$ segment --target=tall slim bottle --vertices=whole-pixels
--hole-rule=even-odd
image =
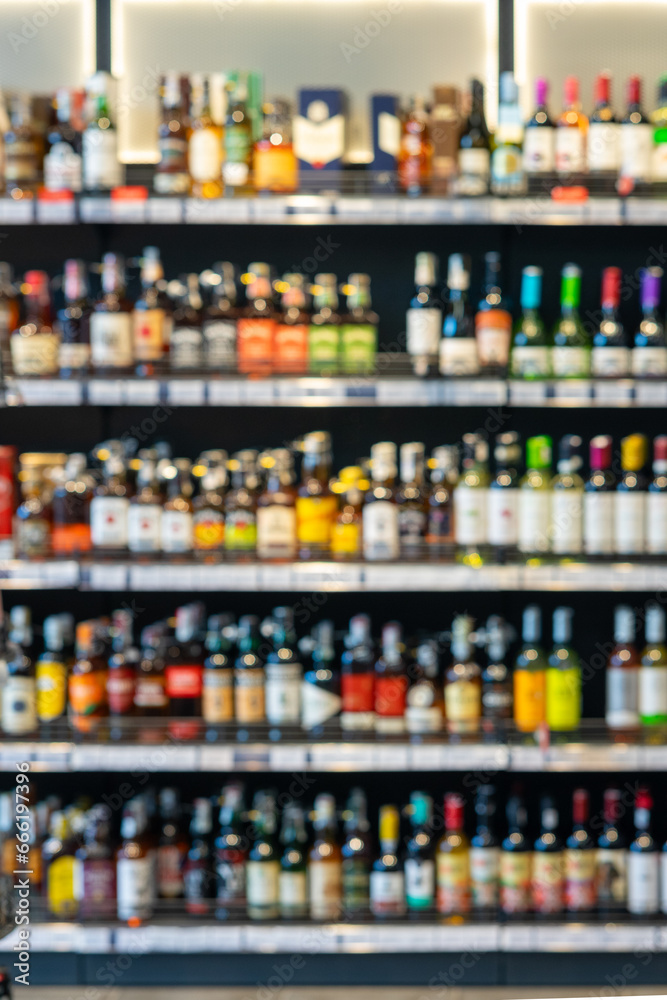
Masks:
[[[652,795],[647,788],[640,788],[635,795],[634,816],[635,835],[629,846],[627,873],[627,909],[630,914],[638,916],[649,916],[659,912],[660,894],[660,852],[651,831],[651,815],[654,804]]]
[[[621,293],[622,271],[617,267],[608,267],[603,270],[602,280],[601,303],[602,317],[598,328],[593,336],[593,346],[591,360],[593,376],[597,378],[623,378],[628,376],[630,367],[630,352],[626,332],[619,316]]]
[[[614,645],[608,659],[606,670],[606,723],[609,729],[623,732],[637,730],[639,723],[638,707],[639,689],[639,674],[640,658],[635,644],[636,630],[634,609],[626,605],[618,605],[614,612]]]
[[[542,435],[529,438],[526,443],[526,472],[519,484],[518,543],[519,552],[526,557],[541,557],[550,550],[551,544],[550,526],[551,522],[552,438]]]
[[[664,556],[667,552],[667,436],[662,435],[655,438],[653,444],[653,479],[649,484],[646,499],[645,523],[646,527],[646,550],[649,555],[656,556]]]
[[[633,377],[662,378],[667,374],[667,338],[664,325],[659,315],[660,293],[663,270],[658,267],[650,267],[641,272],[640,297],[643,317],[635,334],[632,352],[632,373]]]
[[[611,76],[607,71],[597,75],[594,87],[594,109],[590,117],[587,141],[587,158],[589,171],[600,192],[600,185],[604,185],[605,190],[616,182],[620,164],[620,130],[611,105]]]
[[[340,916],[342,901],[342,857],[339,839],[335,799],[331,794],[321,793],[315,799],[314,807],[315,817],[313,821],[315,839],[309,853],[309,893],[311,918],[317,920],[337,920]]]
[[[584,173],[586,169],[586,138],[588,127],[588,120],[581,110],[578,77],[566,77],[564,88],[564,109],[556,124],[555,154],[556,170],[563,180],[571,182],[576,176]]]
[[[641,555],[645,549],[645,527],[647,479],[643,472],[647,460],[648,444],[647,438],[640,434],[632,434],[621,440],[621,464],[622,474],[616,490],[614,509],[614,532],[615,552],[620,555]]]
[[[617,913],[625,908],[627,891],[627,842],[619,826],[625,812],[620,788],[606,788],[603,794],[603,831],[597,841],[596,864],[596,893],[599,912]]]
[[[541,800],[541,832],[534,845],[532,884],[532,901],[535,912],[540,915],[561,913],[564,905],[564,860],[563,845],[558,835],[559,817],[554,798],[547,796]]]
[[[548,95],[548,83],[545,78],[541,77],[535,80],[535,108],[532,115],[525,128],[523,154],[524,168],[530,179],[534,175],[537,183],[541,183],[540,175],[552,173],[555,168],[555,128],[547,107]]]
[[[472,311],[468,302],[468,291],[470,283],[470,259],[466,255],[454,254],[449,257],[447,282],[448,292],[443,324],[443,334],[439,348],[439,372],[445,376],[456,376],[473,377],[479,374],[479,358]]]
[[[395,481],[397,473],[396,445],[391,442],[380,442],[371,447],[371,464],[372,480],[364,501],[362,531],[364,559],[371,561],[383,561],[397,559],[400,554],[399,509],[396,499]]]
[[[532,266],[523,268],[521,287],[521,303],[522,314],[515,327],[512,344],[510,369],[512,378],[537,379],[547,378],[551,372],[551,360],[550,337],[540,314],[543,272],[541,268]]]
[[[627,86],[627,106],[626,113],[621,123],[620,130],[621,135],[620,144],[621,149],[620,168],[621,177],[631,179],[635,184],[648,183],[652,175],[652,163],[654,127],[642,109],[642,84],[640,76],[630,76]]]
[[[572,832],[566,841],[565,860],[565,902],[568,912],[584,912],[592,910],[596,903],[596,845],[589,832],[590,810],[589,792],[585,789],[580,788],[574,790],[572,811],[573,827]]]
[[[488,529],[487,518],[489,502],[488,495],[490,478],[488,466],[488,457],[489,449],[487,440],[478,432],[463,435],[463,449],[462,470],[454,494],[455,526],[455,534],[459,559],[466,564],[478,565],[483,561],[485,548],[488,541]]]
[[[583,325],[579,313],[581,290],[581,270],[576,264],[566,264],[562,270],[561,293],[561,315],[554,329],[551,354],[553,376],[557,378],[588,378],[591,372],[591,351],[590,338]]]
[[[414,373],[419,376],[424,376],[437,370],[438,356],[442,331],[443,313],[443,306],[438,289],[439,284],[438,277],[439,262],[436,254],[428,252],[421,252],[416,255],[414,280],[415,290],[406,312],[406,325],[407,333],[406,348],[411,360]]]
[[[581,554],[583,546],[583,507],[584,483],[579,473],[583,463],[583,441],[578,435],[566,435],[559,441],[559,457],[557,465],[557,474],[552,481],[551,526],[552,550],[556,555],[569,556]]]
[[[659,603],[655,602],[647,605],[645,621],[645,647],[642,653],[639,674],[639,718],[642,726],[654,727],[658,726],[663,727],[667,725],[667,647],[665,643],[665,610]]]
[[[444,801],[445,831],[436,848],[437,880],[437,908],[439,913],[445,915],[455,914],[460,915],[467,914],[471,909],[470,890],[470,873],[469,842],[464,829],[464,799],[457,793],[446,793]]]
[[[507,801],[506,810],[508,833],[501,843],[500,864],[500,909],[504,914],[513,915],[529,913],[531,908],[531,887],[533,854],[531,844],[526,835],[527,819],[525,804],[521,795],[513,794]]]
[[[554,611],[552,628],[553,648],[548,660],[546,675],[546,721],[550,729],[555,732],[570,732],[579,728],[581,717],[581,692],[582,684],[581,667],[578,655],[571,645],[573,609],[565,607],[559,607]]]
[[[614,508],[616,479],[612,471],[612,438],[607,435],[598,435],[590,441],[590,475],[584,486],[583,509],[583,548],[586,555],[596,557],[610,557],[614,550]]]
[[[517,657],[514,668],[514,719],[516,727],[520,732],[534,732],[545,720],[546,671],[547,667],[546,657],[540,645],[541,635],[541,612],[539,606],[531,605],[524,609],[522,629],[522,646]]]

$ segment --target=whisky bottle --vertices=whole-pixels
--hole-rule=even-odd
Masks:
[[[425,451],[424,444],[420,442],[411,442],[400,446],[400,478],[401,482],[396,494],[396,500],[398,507],[398,522],[401,557],[408,559],[418,558],[423,554],[427,524],[427,499],[424,481]]]
[[[298,189],[298,164],[292,144],[292,116],[290,102],[277,99],[263,105],[263,122],[262,137],[255,142],[253,153],[253,178],[255,189],[259,192],[291,193]]]
[[[481,669],[475,661],[471,636],[474,624],[473,619],[465,615],[459,615],[454,620],[452,626],[451,652],[452,661],[445,673],[445,711],[447,730],[454,734],[468,734],[478,732],[481,718]]]
[[[2,693],[2,731],[9,736],[25,735],[36,732],[37,727],[35,670],[32,655],[33,636],[30,608],[23,606],[15,606],[10,613],[10,629],[8,634],[7,655],[7,675],[4,689]]]
[[[303,668],[297,646],[296,633],[294,625],[294,613],[292,607],[278,607],[273,610],[271,621],[271,640],[273,648],[268,653],[265,664],[265,682],[266,718],[270,725],[298,725],[301,713],[301,691],[303,676]]]
[[[264,665],[259,653],[261,641],[258,618],[254,616],[242,616],[238,622],[237,645],[238,654],[234,669],[235,693],[235,715],[237,723],[241,726],[265,722],[265,674]]]
[[[404,193],[410,196],[416,196],[429,191],[432,172],[433,144],[431,140],[428,114],[422,97],[417,95],[411,98],[410,106],[401,123],[401,133],[396,163],[399,186]]]
[[[379,317],[372,309],[369,274],[354,273],[349,275],[347,284],[344,288],[346,296],[347,313],[341,317],[340,337],[341,365],[343,373],[371,375],[375,371],[378,342],[378,331]]]
[[[203,313],[203,303],[199,287],[199,276],[195,274],[188,274],[173,313],[173,327],[169,340],[169,362],[171,369],[182,371],[202,368],[204,360],[204,342],[202,329]]]
[[[157,896],[161,899],[178,899],[184,895],[183,869],[189,846],[188,841],[182,828],[182,813],[178,789],[167,787],[160,790],[159,797],[159,817],[160,825],[157,849],[156,880]]]
[[[279,904],[280,916],[284,919],[305,919],[308,915],[307,846],[308,837],[306,833],[303,809],[295,804],[289,804],[283,809],[280,839],[283,846],[283,850],[280,862],[279,887]]]
[[[271,371],[277,322],[277,315],[272,298],[273,292],[270,266],[266,263],[256,262],[249,265],[248,273],[242,278],[246,283],[246,291],[247,305],[237,320],[237,360],[239,372],[246,374],[267,374]]]
[[[108,191],[122,184],[122,167],[119,160],[118,149],[118,135],[111,113],[111,103],[106,91],[108,84],[103,79],[101,92],[94,95],[94,113],[83,133],[82,140],[83,175],[83,189],[88,192]]]
[[[133,363],[132,307],[126,298],[124,260],[119,254],[108,253],[104,255],[102,270],[102,287],[101,294],[94,306],[90,321],[91,366],[96,373],[112,372],[116,374],[121,373],[129,373]]]
[[[43,625],[44,651],[37,660],[35,666],[36,700],[36,712],[39,723],[48,726],[64,716],[67,708],[67,686],[68,664],[65,648],[66,623],[62,615],[51,615],[44,619]]]
[[[441,732],[443,726],[444,712],[443,688],[440,677],[438,649],[435,640],[424,640],[417,646],[415,663],[410,667],[411,683],[406,696],[405,724],[408,732],[412,734]]]
[[[502,732],[513,715],[512,679],[509,668],[508,649],[511,632],[501,617],[491,615],[487,621],[485,629],[487,662],[482,673],[482,725],[485,732]]]
[[[55,919],[66,920],[76,917],[79,907],[79,901],[77,890],[81,876],[81,862],[76,856],[76,844],[65,812],[58,810],[52,813],[49,822],[49,835],[43,846],[43,862],[45,877],[47,910]]]
[[[308,346],[309,350],[309,365],[311,373],[325,375],[335,374],[339,371],[341,348],[341,318],[338,312],[339,307],[336,275],[327,273],[322,273],[315,276],[313,307],[314,311],[310,321]]]
[[[105,657],[105,650],[100,623],[93,621],[83,621],[76,625],[76,656],[68,680],[68,710],[70,725],[80,733],[94,733],[100,724],[100,720],[108,715],[107,692],[106,686],[107,674],[107,665]]]
[[[128,550],[133,553],[154,554],[161,551],[161,525],[164,501],[157,473],[155,449],[139,451],[140,468],[137,473],[135,496],[131,497],[127,517]]]
[[[162,111],[161,121],[158,130],[158,148],[159,160],[156,165],[153,186],[156,193],[162,195],[187,195],[190,190],[190,176],[188,170],[188,122],[190,85],[188,77],[171,72],[161,78],[160,92]]]
[[[163,298],[158,284],[165,278],[158,248],[154,247],[146,247],[143,251],[141,266],[141,279],[142,291],[134,306],[132,317],[133,329],[133,351],[139,375],[155,375],[155,365],[162,361],[169,346],[168,321]]]
[[[364,501],[362,530],[364,559],[370,561],[396,560],[400,554],[399,515],[395,485],[396,471],[396,445],[391,442],[382,442],[371,446],[371,462],[372,480]]]
[[[192,77],[192,102],[190,131],[188,141],[188,162],[192,185],[192,197],[204,199],[220,198],[223,192],[222,173],[223,149],[223,137],[222,128],[213,120],[210,103],[210,80],[208,76],[198,74]]]
[[[220,450],[205,461],[206,470],[199,480],[199,491],[193,499],[193,548],[195,553],[202,558],[220,556],[224,550],[225,532],[225,518],[224,503],[228,481],[226,452]]]
[[[137,650],[133,647],[132,636],[132,617],[130,612],[123,610],[112,612],[112,622],[110,632],[112,640],[112,652],[108,661],[107,686],[107,698],[110,716],[125,718],[135,715],[136,664]]]
[[[383,627],[381,653],[375,665],[374,705],[375,711],[375,730],[380,733],[401,733],[405,731],[405,713],[408,682],[408,665],[404,655],[405,647],[402,640],[402,628],[398,622],[390,622]]]
[[[162,470],[163,476],[167,477],[167,494],[160,523],[160,541],[162,552],[170,554],[182,554],[191,552],[193,547],[193,504],[192,500],[193,488],[190,459],[179,458],[168,461]]]
[[[302,728],[306,730],[320,730],[331,720],[337,717],[340,712],[342,704],[340,671],[337,667],[334,640],[333,622],[326,620],[318,623],[312,631],[312,645],[311,664],[304,674],[301,696],[302,715],[301,722]]]
[[[342,730],[361,731],[369,731],[375,729],[375,661],[371,636],[370,620],[367,615],[359,614],[350,619],[349,631],[345,639],[346,648],[341,659],[341,691],[342,699],[341,726]]]
[[[427,499],[427,516],[426,543],[428,556],[438,559],[452,559],[456,546],[454,515],[454,489],[459,477],[458,466],[459,456],[457,446],[442,446],[435,449],[428,464],[431,469],[431,487]]]
[[[360,789],[352,789],[344,813],[344,840],[341,848],[342,888],[342,896],[344,912],[352,917],[366,915],[369,909],[370,895],[370,872],[372,861],[366,794]]]
[[[331,530],[331,540],[330,549],[332,557],[336,560],[352,560],[360,558],[362,549],[362,539],[361,534],[363,513],[363,499],[368,483],[360,466],[349,466],[339,471],[336,493],[340,498],[340,505]]]
[[[234,700],[233,683],[234,677],[232,647],[232,642],[229,634],[232,623],[232,616],[228,614],[209,616],[207,624],[207,632],[205,647],[207,655],[203,667],[202,706],[202,716],[205,723],[212,725],[223,725],[231,723],[234,719]]]
[[[55,99],[56,120],[49,127],[46,134],[47,152],[44,158],[44,185],[47,190],[80,192],[82,188],[82,135],[76,121],[80,114],[83,97],[82,92],[59,87]]]
[[[342,903],[342,857],[341,848],[338,838],[338,825],[336,815],[336,804],[333,795],[321,793],[315,798],[313,826],[315,840],[309,852],[309,862],[308,866],[310,915],[313,920],[336,920],[340,918]]]
[[[463,915],[468,913],[471,907],[470,890],[470,845],[464,830],[464,799],[457,793],[446,793],[444,800],[444,813],[445,831],[436,848],[437,880],[437,912],[444,915]]]
[[[63,288],[65,302],[63,308],[58,311],[57,317],[60,340],[58,361],[61,377],[81,377],[87,373],[90,362],[90,318],[92,306],[88,296],[88,285],[86,273],[86,266],[82,260],[65,260]]]
[[[253,804],[254,822],[256,836],[248,855],[246,871],[247,887],[247,915],[252,920],[276,920],[280,914],[280,886],[281,864],[279,849],[276,837],[276,806],[273,794],[266,792],[258,792],[255,796]]]
[[[120,833],[122,840],[116,856],[117,908],[118,919],[122,921],[144,921],[150,919],[153,913],[155,893],[154,876],[155,865],[154,852],[149,835],[147,805],[144,798],[138,797],[126,804],[123,811]]]
[[[169,730],[175,736],[183,739],[196,738],[200,731],[199,720],[201,716],[204,651],[200,633],[202,615],[204,610],[202,604],[187,604],[176,609],[174,638],[167,648],[165,660],[166,693],[169,700],[171,718],[175,720],[187,720],[170,723]]]
[[[86,456],[80,453],[71,453],[68,457],[66,465],[54,489],[51,503],[53,523],[52,536],[52,548],[55,555],[68,555],[91,551],[92,544],[90,524],[90,507],[92,496],[91,479],[86,470]]]
[[[216,889],[216,919],[238,919],[246,916],[246,868],[249,845],[245,831],[246,827],[246,812],[243,797],[243,786],[239,784],[230,784],[223,788],[219,818],[220,831],[214,843],[215,855]]]
[[[214,858],[212,824],[212,807],[211,800],[207,798],[196,798],[193,803],[193,809],[190,827],[190,845],[184,860],[183,869],[183,876],[185,907],[187,913],[200,916],[207,916],[212,909],[215,896]]]
[[[116,894],[116,867],[111,838],[111,813],[108,806],[99,804],[93,806],[86,814],[82,845],[77,848],[75,854],[81,881],[74,887],[79,902],[78,913],[80,918],[88,920],[109,920],[114,918],[114,902]]]
[[[16,198],[32,198],[37,191],[41,178],[41,169],[42,141],[35,126],[31,111],[31,99],[27,93],[14,94],[10,104],[10,119],[9,130],[4,133],[4,189],[7,194]]]
[[[421,252],[416,255],[415,266],[415,290],[406,313],[407,335],[406,348],[411,360],[414,373],[419,376],[425,376],[436,371],[442,333],[443,315],[443,304],[438,291],[438,274],[439,264],[437,255],[427,252]]]
[[[228,262],[221,262],[215,265],[209,276],[211,280],[211,302],[205,310],[202,330],[204,345],[204,364],[209,369],[230,372],[234,369],[236,361],[237,322],[240,312],[237,303],[236,270],[233,264]]]
[[[273,368],[276,372],[290,374],[305,374],[308,370],[308,353],[310,314],[308,309],[304,276],[296,273],[286,273],[276,287],[281,293],[281,313],[275,331],[273,358]]]
[[[143,717],[165,717],[169,711],[169,701],[166,691],[165,658],[166,637],[161,626],[149,626],[141,631],[141,655],[137,667],[137,676],[134,699],[138,714]]]
[[[287,448],[279,448],[267,453],[260,461],[266,470],[266,482],[264,488],[257,498],[257,553],[260,559],[295,559],[297,552],[297,528],[296,499],[297,491],[294,485],[294,476],[292,455]]]
[[[222,167],[222,177],[226,195],[253,193],[252,172],[253,139],[252,128],[247,107],[247,83],[240,75],[237,81],[228,92],[227,101],[227,112],[225,118],[223,136],[223,145],[224,155]]]
[[[296,502],[297,530],[297,540],[300,559],[326,557],[329,551],[333,524],[338,506],[336,497],[330,489],[329,484],[331,473],[331,437],[327,431],[308,433],[301,442],[303,457],[301,473],[301,482],[298,488]]]
[[[246,558],[255,552],[257,540],[257,503],[259,482],[257,472],[257,451],[246,449],[233,455],[228,464],[231,475],[231,486],[224,499],[225,518],[224,535],[224,548],[227,555],[233,558]]]
[[[11,360],[14,374],[20,376],[40,376],[56,374],[58,370],[58,356],[60,344],[60,334],[52,319],[51,299],[48,275],[42,271],[27,271],[24,280],[24,319],[20,326],[12,332],[10,340]]]

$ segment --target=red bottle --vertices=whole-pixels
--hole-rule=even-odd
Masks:
[[[342,701],[341,726],[343,730],[367,731],[375,729],[375,677],[373,649],[370,633],[370,619],[366,614],[359,614],[350,619],[350,629],[345,641],[346,649],[341,662],[341,689]]]

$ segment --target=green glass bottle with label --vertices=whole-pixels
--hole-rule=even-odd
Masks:
[[[319,274],[315,276],[314,299],[314,312],[309,326],[308,343],[309,367],[312,373],[322,375],[333,375],[339,371],[341,347],[341,318],[338,313],[338,303],[337,280],[335,274]]]
[[[555,327],[552,350],[552,371],[555,378],[589,378],[591,373],[591,340],[582,323],[579,313],[581,293],[581,269],[575,264],[566,264],[562,271],[561,294],[561,316]]]
[[[371,308],[370,277],[365,274],[355,273],[350,275],[345,290],[347,297],[347,314],[343,317],[341,329],[341,354],[342,368],[345,373],[372,374],[375,369],[378,339],[378,316]]]

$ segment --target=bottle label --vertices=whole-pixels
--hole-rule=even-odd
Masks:
[[[85,372],[90,362],[90,344],[86,343],[61,343],[59,344],[58,361],[59,369],[71,370],[75,372],[81,371]]]
[[[437,906],[440,913],[467,913],[470,908],[469,884],[470,879],[468,851],[461,852],[439,852],[437,858]]]
[[[80,903],[80,915],[89,917],[100,916],[110,916],[113,909],[116,896],[116,870],[114,862],[110,859],[87,859],[79,863],[79,870],[81,876],[80,882],[75,891]]]
[[[235,712],[237,722],[243,724],[262,722],[265,718],[265,676],[263,668],[240,669],[235,671]]]
[[[301,689],[302,725],[304,729],[310,729],[323,724],[338,715],[342,706],[342,700],[339,695],[316,684],[304,681]]]
[[[93,497],[90,506],[91,535],[93,547],[121,549],[126,547],[128,542],[128,522],[129,500],[124,497]]]
[[[578,346],[554,346],[551,350],[551,356],[553,375],[558,378],[579,377],[586,377],[590,375],[591,359],[591,353],[587,348]]]
[[[492,182],[505,192],[514,190],[521,192],[524,187],[524,176],[522,151],[520,147],[509,143],[508,139],[504,139],[496,132],[496,139],[504,144],[494,150],[491,159],[491,166]]]
[[[528,553],[541,553],[548,552],[550,548],[549,530],[551,515],[551,492],[547,489],[521,489],[519,499],[519,522],[518,543],[520,551]]]
[[[185,904],[186,912],[197,914],[206,914],[209,908],[208,873],[206,862],[200,858],[193,860],[187,859],[184,865],[183,873]]]
[[[60,339],[58,334],[50,332],[48,333],[36,333],[31,336],[25,337],[18,335],[13,335],[10,340],[12,363],[15,374],[21,376],[55,374],[58,370],[58,358]]]
[[[630,368],[630,348],[619,346],[607,346],[603,347],[592,347],[592,373],[594,377],[615,377],[622,378],[628,376]]]
[[[443,317],[442,310],[435,308],[409,308],[406,313],[407,329],[407,350],[410,355],[417,356],[429,356],[434,358],[438,357],[442,333]]]
[[[546,721],[551,729],[559,731],[568,731],[578,728],[581,715],[581,671],[579,667],[563,669],[550,668],[546,669]]]
[[[271,364],[273,353],[273,343],[276,324],[272,318],[242,318],[237,322],[237,339],[238,371],[244,373],[265,369]]]
[[[397,559],[400,553],[399,538],[399,513],[398,506],[390,501],[378,500],[366,504],[363,509],[363,521],[362,536],[364,557],[368,560],[388,560]]]
[[[565,850],[564,854],[565,862],[565,899],[567,910],[574,911],[592,909],[595,904],[596,852],[592,850]]]
[[[583,513],[584,517],[583,532],[584,551],[590,555],[611,555],[614,550],[614,504],[615,494],[611,492],[585,492],[583,499]]]
[[[653,124],[624,124],[620,125],[621,139],[621,165],[620,172],[621,176],[631,178],[636,181],[649,181],[652,173],[653,139],[654,131]]]
[[[663,853],[660,858],[660,891],[661,909],[663,913],[667,913],[667,856]]]
[[[342,711],[350,713],[360,713],[373,712],[375,703],[375,674],[371,671],[359,673],[343,673],[341,677]]]
[[[598,906],[612,905],[620,907],[625,905],[627,888],[627,851],[619,850],[597,849],[596,854],[596,891]]]
[[[311,918],[318,920],[336,919],[340,916],[342,893],[342,865],[337,862],[311,862],[308,869],[310,906]]]
[[[296,498],[297,535],[299,543],[329,546],[333,523],[337,514],[337,500],[335,496],[323,496],[321,497],[300,497]]]
[[[399,507],[398,516],[399,533],[401,545],[405,547],[417,547],[424,541],[427,518],[426,512],[422,509],[405,506]]]
[[[166,692],[169,699],[198,699],[202,696],[203,676],[203,666],[196,664],[185,664],[167,665],[165,672],[166,676]]]
[[[428,514],[428,524],[427,528],[426,541],[428,545],[440,545],[454,541],[454,527],[451,504],[447,503],[430,508]]]
[[[47,890],[48,906],[52,915],[63,918],[71,918],[76,915],[78,908],[78,902],[75,892],[75,887],[80,878],[78,871],[81,861],[73,856],[64,856],[55,859],[48,864],[47,871]]]
[[[406,728],[409,733],[429,733],[438,732],[442,729],[443,721],[442,709],[436,705],[424,705],[408,704],[405,714]],[[409,702],[414,696],[415,689],[424,690],[426,685],[419,684],[410,689],[408,696]],[[433,697],[432,689],[428,694]]]
[[[370,910],[376,916],[401,916],[405,910],[405,888],[403,872],[397,871],[371,871],[370,876]]]
[[[305,871],[281,871],[279,877],[279,898],[281,907],[285,910],[296,908],[305,910],[308,903],[308,896],[307,875]]]
[[[51,539],[53,551],[57,554],[67,554],[88,551],[92,548],[89,524],[54,524]]]
[[[193,544],[193,518],[191,513],[185,511],[163,510],[161,521],[161,547],[164,552],[188,552],[192,550]]]
[[[478,847],[471,847],[469,857],[470,869],[472,904],[475,909],[494,909],[498,904],[498,891],[500,850],[495,847],[482,848]]]
[[[225,159],[222,165],[222,174],[225,185],[229,187],[242,187],[248,183],[249,173],[249,164],[243,161],[248,154],[249,145],[246,136],[234,136],[233,131],[230,135],[230,130],[226,130],[225,139]],[[241,144],[238,139],[243,139]]]
[[[406,901],[409,908],[414,909],[426,909],[433,906],[435,894],[435,865],[432,859],[406,858],[404,866]]]
[[[620,491],[615,494],[615,512],[614,522],[615,528],[615,551],[619,554],[640,554],[644,552],[645,520],[646,506],[645,502],[646,492],[638,490],[636,491]]]
[[[184,859],[184,853],[178,845],[160,845],[157,850],[157,879],[158,895],[162,898],[172,899],[177,898],[183,894],[183,882],[182,867]]]
[[[225,523],[223,511],[209,507],[205,507],[193,512],[193,543],[195,550],[219,550],[224,546],[225,534]]]
[[[93,367],[125,368],[133,365],[132,320],[130,313],[120,312],[93,312],[90,318],[90,333],[91,359]]]
[[[276,860],[264,862],[248,860],[246,868],[247,902],[248,906],[269,907],[278,906],[279,896],[280,862]]]
[[[67,141],[61,140],[52,145],[48,154],[44,159],[44,179],[45,187],[50,190],[67,190],[80,193],[82,186],[82,158]]]
[[[513,348],[511,354],[511,367],[513,376],[525,378],[547,378],[551,372],[551,349],[547,346],[520,345]]]
[[[168,704],[168,700],[166,694],[166,678],[156,675],[152,676],[144,676],[140,675],[137,679],[134,698],[135,705],[140,708],[157,709],[165,708]]]
[[[588,167],[590,172],[609,172],[618,173],[621,161],[620,141],[621,137],[620,128],[616,122],[591,122],[589,126],[587,144]]]
[[[479,362],[477,342],[473,337],[445,337],[440,341],[439,362],[439,369],[441,374],[451,376],[474,376],[479,374]]]
[[[667,141],[663,140],[661,141],[656,141],[653,148],[651,163],[651,174],[653,182],[663,182],[667,181]],[[662,133],[664,136],[664,129]]]
[[[275,504],[264,507],[259,507],[257,511],[257,547],[259,555],[270,554],[272,550],[279,550],[287,555],[294,553],[296,549],[297,519],[295,507]]]
[[[238,860],[234,861],[219,858],[216,863],[217,885],[217,899],[219,903],[238,905],[239,914],[233,914],[241,916],[241,909],[245,903],[246,893],[246,864],[240,855]]]
[[[7,678],[2,695],[2,728],[6,734],[15,735],[32,732],[37,725],[35,679],[31,677],[11,676]]]
[[[30,556],[39,556],[49,554],[51,547],[51,525],[48,520],[35,518],[24,521],[19,519],[16,526],[16,534],[17,550],[21,555]]]
[[[141,361],[158,361],[163,358],[165,349],[165,338],[164,334],[165,316],[164,309],[135,309],[132,315],[133,329],[133,339],[135,359]]]
[[[343,899],[346,907],[353,909],[365,908],[368,904],[370,891],[369,887],[370,881],[370,876],[368,864],[363,858],[343,858],[342,867],[342,879]]]
[[[578,127],[570,127],[564,126],[556,129],[555,144],[555,156],[556,170],[562,174],[585,172],[586,166],[586,136],[584,131]]]
[[[339,357],[340,349],[340,328],[335,325],[310,325],[308,339],[310,364],[316,370],[321,369],[323,365],[335,370]]]
[[[638,725],[639,672],[638,668],[627,668],[612,666],[608,666],[606,670],[606,723],[611,728],[634,727]]]
[[[82,142],[83,172],[84,187],[87,191],[96,189],[109,190],[122,184],[122,167],[118,158],[118,147],[116,130],[111,128],[105,130],[90,126],[83,131]]]
[[[221,180],[221,173],[223,156],[222,141],[216,129],[201,128],[193,130],[189,138],[188,151],[188,160],[190,174],[193,180],[199,183],[213,182]]]
[[[518,524],[519,490],[515,488],[496,488],[488,490],[488,511],[487,515],[488,531],[488,541],[493,545],[504,546],[516,545],[518,541]]]
[[[533,873],[532,890],[534,907],[537,913],[557,913],[563,910],[564,864],[563,854],[559,852],[548,853],[536,850],[533,857]]]
[[[203,330],[204,344],[206,355],[206,362],[208,367],[219,367],[223,368],[231,366],[235,362],[236,354],[236,323],[228,320],[213,320],[204,324]]]
[[[655,377],[667,374],[667,347],[663,346],[647,346],[643,347],[634,347],[632,351],[632,373],[634,377],[650,376]]]
[[[299,161],[316,169],[321,169],[340,160],[343,154],[345,146],[345,117],[341,112],[317,121],[303,115],[295,116],[293,124],[294,149]]]
[[[155,171],[163,172],[172,171],[180,172],[185,171],[187,174],[187,159],[188,145],[186,139],[177,137],[173,135],[158,138],[158,150],[161,157]],[[161,193],[182,193],[180,192],[166,191]]]
[[[345,556],[354,556],[359,554],[361,542],[361,527],[360,522],[356,521],[352,523],[344,524],[337,522],[332,526],[330,548],[332,555]]]
[[[227,512],[225,520],[225,532],[224,541],[225,549],[237,551],[254,551],[257,541],[257,520],[254,512],[245,508],[241,508]]]
[[[75,717],[89,717],[98,715],[106,705],[106,692],[105,675],[101,672],[96,671],[91,673],[81,674],[71,674],[68,683],[68,694],[70,710]]]
[[[511,337],[511,329],[508,325],[495,327],[491,324],[476,327],[476,339],[480,366],[493,366],[506,367],[508,363]]]
[[[576,554],[582,552],[583,542],[583,491],[576,489],[555,489],[552,493],[551,516],[552,552],[559,554]]]
[[[308,345],[309,327],[305,324],[280,324],[276,327],[274,345],[274,368],[279,372],[298,374],[307,372],[308,366]]]
[[[62,716],[66,710],[67,700],[67,667],[63,662],[40,659],[36,665],[36,706],[37,716],[40,722],[48,723]]]
[[[303,670],[301,663],[266,663],[266,669],[265,696],[266,700],[265,706],[267,722],[276,725],[291,723],[298,723],[300,716],[300,699]]]
[[[128,543],[129,550],[133,552],[159,552],[161,548],[161,529],[162,507],[156,504],[130,504],[127,517]]]
[[[642,719],[654,717],[667,717],[667,666],[642,666],[639,670],[639,714]]]
[[[376,359],[378,334],[377,327],[371,324],[344,324],[341,328],[341,344],[343,368],[347,372],[369,372],[373,371]]]
[[[120,920],[128,920],[133,918],[148,919],[152,915],[154,867],[153,859],[150,855],[142,858],[119,858],[117,865],[117,912]]]
[[[486,519],[489,502],[487,488],[472,488],[461,485],[454,492],[455,522],[456,542],[461,545],[478,545],[487,542],[487,528]]]
[[[523,150],[524,167],[527,174],[546,173],[555,171],[555,145],[554,128],[547,126],[535,126],[525,128]]]
[[[179,369],[199,368],[202,364],[203,341],[201,330],[195,327],[187,327],[179,326],[174,328],[170,336],[169,363],[172,368]]]
[[[487,194],[490,175],[490,150],[481,148],[465,148],[458,151],[459,176],[456,184],[458,194],[466,196],[478,196]]]
[[[545,719],[545,701],[546,681],[545,670],[534,670],[514,669],[514,713],[515,723],[518,729],[523,732],[533,732]]]
[[[445,685],[445,707],[448,726],[452,731],[464,732],[473,731],[477,728],[481,714],[481,686],[471,681],[465,680],[456,680]]]
[[[107,695],[109,708],[112,713],[123,715],[130,712],[134,703],[135,675],[134,671],[128,667],[110,669],[107,680]]]
[[[407,676],[393,677],[378,676],[375,681],[374,706],[377,715],[387,717],[403,717],[405,711],[408,682]]]
[[[531,907],[531,900],[532,852],[515,852],[501,851],[500,858],[500,901],[501,909],[506,913],[520,913],[527,912]]]
[[[645,518],[646,534],[646,551],[651,554],[667,554],[667,492],[657,492],[649,491],[646,495],[646,514]]]
[[[233,689],[233,673],[231,669],[213,670],[205,669],[203,673],[202,706],[202,715],[205,721],[212,724],[229,722],[233,720],[234,716]]]
[[[659,910],[660,872],[660,854],[656,852],[639,852],[629,851],[627,861],[627,908],[630,913],[641,915],[656,914]]]

